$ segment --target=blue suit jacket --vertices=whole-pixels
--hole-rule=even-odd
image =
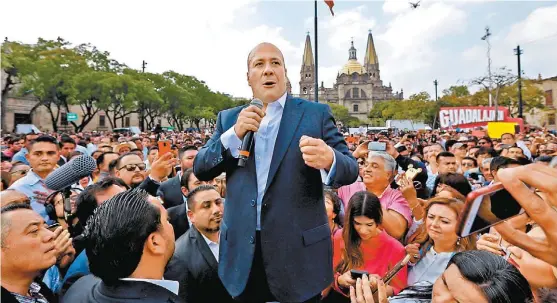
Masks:
[[[285,106],[271,162],[265,195],[262,200],[261,219],[261,246],[269,288],[277,300],[293,302],[304,301],[316,295],[330,284],[333,278],[331,233],[327,221],[323,197],[323,187],[320,171],[305,165],[299,146],[300,138],[304,135],[322,139],[334,149],[336,160],[336,172],[332,182],[339,185],[348,185],[357,180],[358,166],[348,149],[342,135],[338,132],[334,119],[328,106],[288,96]],[[220,136],[235,124],[243,106],[219,112],[215,133],[195,158],[194,173],[199,180],[209,180],[226,171],[227,191],[223,223],[221,227],[219,269],[219,275],[224,285],[233,297],[239,296],[245,290],[254,257],[256,230],[256,216],[257,184],[254,152],[250,157],[246,166],[242,168],[237,166],[238,161],[222,145]]]

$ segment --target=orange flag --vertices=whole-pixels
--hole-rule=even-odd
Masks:
[[[326,4],[327,4],[330,9],[332,15],[334,16],[333,8],[334,6],[334,0],[324,0]]]

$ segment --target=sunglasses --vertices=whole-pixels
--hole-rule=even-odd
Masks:
[[[140,172],[141,171],[145,170],[146,166],[146,164],[142,163],[138,164],[129,164],[125,165],[117,170],[121,170],[125,168],[127,171],[131,172],[136,170],[136,168],[139,168]]]
[[[479,145],[483,145],[489,143],[486,141],[482,141],[478,142]]]

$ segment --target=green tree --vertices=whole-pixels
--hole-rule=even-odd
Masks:
[[[26,54],[29,64],[20,70],[19,76],[23,84],[20,93],[32,91],[33,94],[39,101],[35,107],[31,110],[31,114],[40,106],[44,106],[49,114],[52,121],[52,126],[54,131],[58,131],[58,125],[61,116],[62,110],[68,111],[69,105],[77,102],[76,95],[77,92],[74,87],[76,75],[86,72],[89,68],[85,59],[70,48],[70,43],[60,38],[54,41],[39,38],[37,44],[32,47],[32,51]]]
[[[453,85],[455,86],[451,86],[447,89],[445,89],[443,90],[443,94],[444,96],[448,96],[461,97],[470,96],[470,93],[468,87],[465,85]]]
[[[328,104],[331,109],[333,116],[337,122],[341,122],[342,124],[346,126],[351,119],[351,116],[350,116],[347,108],[341,105],[332,103],[328,103]]]

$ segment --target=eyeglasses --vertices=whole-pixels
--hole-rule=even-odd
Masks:
[[[139,168],[140,172],[141,171],[145,170],[146,166],[144,163],[140,163],[138,164],[129,164],[125,165],[118,169],[119,170],[121,170],[125,168],[127,171],[131,172],[136,170],[136,168]]]

